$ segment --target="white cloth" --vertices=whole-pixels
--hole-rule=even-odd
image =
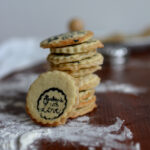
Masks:
[[[0,78],[10,73],[11,72],[33,65],[38,62],[43,61],[45,61],[47,56],[49,52],[49,50],[44,50],[39,46],[40,40],[32,38],[26,38],[22,39],[18,38],[19,39],[16,38],[12,39],[0,44]]]

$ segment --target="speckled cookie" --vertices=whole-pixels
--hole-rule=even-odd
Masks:
[[[93,103],[92,103],[88,106],[80,108],[75,109],[74,112],[73,111],[70,117],[70,118],[74,119],[72,118],[76,118],[80,116],[84,115],[93,111],[97,106],[95,102]]]
[[[80,91],[79,94],[79,103],[87,99],[87,98],[92,96],[93,94],[94,96],[95,90],[93,89],[89,89],[91,90]]]
[[[76,82],[73,77],[66,73],[58,71],[56,71],[50,72],[50,71],[40,75],[33,83],[30,87],[27,95],[26,102],[26,108],[27,112],[34,121],[39,124],[46,126],[56,126],[62,124],[64,124],[67,119],[70,115],[70,113],[75,105],[77,104],[79,92],[78,94],[78,88],[76,84]]]
[[[60,70],[64,71],[62,70],[70,70],[75,71],[79,70],[83,68],[87,68],[94,67],[100,65],[104,64],[103,63],[103,57],[100,53],[96,53],[95,55],[89,58],[84,59],[79,61],[67,63],[61,64],[56,65],[51,63],[51,65],[50,63],[52,69]]]
[[[57,65],[58,64],[72,62],[79,61],[83,59],[91,57],[96,54],[96,50],[94,50],[87,53],[75,54],[71,55],[73,54],[64,54],[66,55],[62,54],[49,54],[47,58],[47,61]]]
[[[76,80],[78,87],[79,85],[79,91],[87,90],[92,89],[99,85],[100,81],[100,79],[97,75],[93,74],[89,74],[89,75],[83,77],[77,78],[74,79]]]
[[[79,44],[84,42],[88,40],[93,36],[93,32],[89,31],[75,31],[73,32],[69,32],[54,36],[50,37],[51,38],[46,39],[40,43],[40,46],[43,48],[61,47],[66,47],[64,46]]]
[[[93,50],[98,48],[102,48],[104,47],[102,43],[98,40],[94,39],[89,39],[91,40],[86,41],[83,43],[77,45],[73,45],[59,48],[51,48],[51,53],[55,53],[62,54],[60,53],[65,54],[70,54],[85,53],[90,51],[94,51]]]

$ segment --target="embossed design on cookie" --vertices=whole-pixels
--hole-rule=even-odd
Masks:
[[[67,104],[67,97],[63,91],[57,88],[51,88],[46,90],[40,95],[39,99],[38,97],[37,105],[37,109],[39,113],[41,118],[48,120],[53,120],[59,118],[64,112],[66,108]]]

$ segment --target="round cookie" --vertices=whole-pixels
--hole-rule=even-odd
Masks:
[[[93,111],[97,106],[95,102],[93,103],[92,103],[88,106],[80,108],[76,108],[74,111],[74,113],[73,111],[70,117],[70,118],[74,119],[72,118],[76,118],[80,116],[84,115]]]
[[[76,54],[71,55],[73,54],[65,54],[67,55],[61,54],[49,54],[47,58],[47,61],[57,65],[58,64],[72,62],[79,61],[86,58],[91,57],[96,54],[96,50],[91,51],[86,53]]]
[[[51,53],[66,54],[70,54],[85,53],[91,51],[94,49],[101,48],[105,47],[104,46],[99,40],[93,39],[89,39],[91,40],[86,41],[83,43],[77,45],[73,45],[59,48],[51,48]]]
[[[79,61],[67,63],[61,64],[56,65],[51,63],[51,65],[50,63],[52,69],[57,70],[62,70],[62,71],[66,70],[70,70],[75,71],[79,70],[83,68],[88,68],[96,66],[103,64],[103,57],[100,53],[96,53],[95,55],[89,58],[84,59]]]
[[[80,69],[80,70],[73,71],[71,70],[62,70],[62,71],[67,73],[76,78],[88,75],[89,74],[91,74],[99,70],[101,70],[102,67],[100,66],[95,66],[93,67]],[[52,68],[49,70],[59,70],[59,68]]]
[[[33,83],[30,87],[27,95],[26,102],[26,108],[27,112],[34,121],[39,124],[46,126],[56,126],[65,123],[67,119],[70,115],[70,113],[75,105],[79,102],[75,102],[78,100],[78,88],[75,81],[73,77],[63,72],[57,71],[50,72],[50,71],[40,75]]]
[[[79,103],[87,99],[87,98],[92,96],[93,94],[94,96],[95,90],[93,89],[89,89],[91,90],[80,91],[79,94]]]
[[[96,96],[93,95],[85,99],[83,99],[83,100],[79,102],[79,104],[77,108],[80,108],[88,106],[92,103],[94,103],[96,100]]]
[[[90,74],[84,77],[76,78],[74,79],[76,80],[78,87],[79,85],[79,91],[87,90],[92,89],[99,85],[100,81],[100,79],[97,75],[93,74]]]
[[[69,45],[73,45],[77,44],[82,43],[88,40],[93,36],[93,32],[89,31],[75,31],[73,32],[69,32],[54,36],[50,37],[51,38],[46,39],[40,43],[40,46],[43,48],[61,47],[67,46]]]

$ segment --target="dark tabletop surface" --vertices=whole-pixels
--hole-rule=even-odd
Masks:
[[[111,67],[110,65],[104,64],[102,70],[96,73],[102,78],[102,83],[106,83],[108,81],[119,84],[123,84],[122,83],[145,89],[145,91],[137,94],[131,93],[120,92],[109,90],[105,92],[96,92],[98,108],[92,112],[87,115],[91,118],[90,122],[94,125],[110,125],[114,123],[116,119],[116,116],[126,121],[124,123],[126,127],[127,127],[132,131],[133,135],[132,143],[139,143],[142,150],[150,150],[150,47],[144,47],[143,50],[136,51],[131,53],[128,60],[126,64],[121,67],[119,66],[115,66]],[[88,147],[78,144],[79,143],[73,144],[68,142],[64,145],[62,141],[58,141],[52,142],[46,139],[42,139],[33,143],[38,146],[38,150],[63,149],[67,150],[68,149],[88,149]],[[48,67],[44,64],[39,64],[37,65],[18,72],[11,74],[4,78],[0,82],[4,82],[11,81],[17,74],[35,72],[39,73],[45,71]],[[0,113],[12,113],[14,114],[25,113],[25,109],[15,108],[10,105],[4,109],[0,109]],[[19,101],[21,98],[25,102],[26,93],[22,92],[12,98],[15,101]],[[129,141],[122,141],[128,145]],[[100,147],[96,147],[96,149],[102,149],[101,145]],[[4,96],[0,95],[0,101]],[[98,138],[94,140],[99,140]]]

